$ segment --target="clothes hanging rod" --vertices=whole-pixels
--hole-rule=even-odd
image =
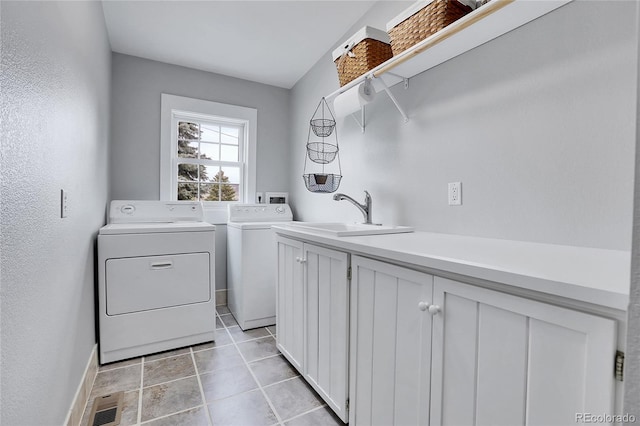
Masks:
[[[374,77],[372,72],[370,71],[353,80],[345,85],[341,87],[324,98],[328,101],[332,100],[336,97],[363,82],[368,78],[373,79]]]

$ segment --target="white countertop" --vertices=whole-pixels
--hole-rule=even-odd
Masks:
[[[389,260],[473,277],[529,290],[626,311],[629,298],[630,274],[630,252],[484,238],[424,232],[382,235],[345,237],[335,237],[326,233],[309,231],[294,226],[279,225],[272,227],[279,234],[335,247],[352,253],[372,256]]]

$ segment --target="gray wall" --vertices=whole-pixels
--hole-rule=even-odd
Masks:
[[[406,224],[427,231],[612,249],[630,250],[636,113],[636,2],[597,2],[577,0],[525,26],[410,79],[409,91],[398,85],[392,89],[411,117],[405,125],[391,102],[383,93],[367,110],[367,131],[363,135],[351,117],[339,120],[338,129],[343,180],[339,190],[361,199],[365,188],[373,194],[375,222]],[[321,97],[338,89],[336,72],[328,52],[292,90],[292,197],[299,219],[315,221],[362,221],[362,215],[349,203],[332,201],[331,196],[306,192],[302,179],[308,121]],[[397,13],[398,5],[382,2],[351,29],[350,34],[365,24],[381,28]],[[455,207],[447,205],[447,182],[462,181],[463,206]]]
[[[289,100],[289,90],[230,77],[121,54],[114,53],[112,63],[112,114],[113,118],[111,155],[113,167],[111,171],[112,199],[159,199],[160,135],[160,94],[165,93],[254,108],[258,109],[257,150],[257,191],[287,191],[290,159],[288,146]]]
[[[94,249],[96,232],[104,222],[108,190],[108,142],[109,138],[110,52],[100,2],[19,2],[3,1],[1,8],[2,67],[1,80],[1,187],[0,240],[2,278],[1,287],[1,392],[0,423],[6,425],[42,425],[63,424],[95,343],[94,320]],[[68,218],[60,219],[60,192],[63,188],[69,192]]]
[[[115,52],[112,57],[112,88],[111,199],[159,199],[160,147],[160,108],[161,94],[165,93],[254,108],[258,109],[257,150],[257,191],[289,191],[290,157],[288,142],[289,138],[289,90],[235,78],[121,54]],[[226,222],[226,215],[206,213],[205,219],[217,225],[216,242],[216,290],[226,289],[226,227],[218,224]]]

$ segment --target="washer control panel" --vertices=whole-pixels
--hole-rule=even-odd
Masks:
[[[228,222],[268,222],[291,221],[293,220],[292,212],[288,204],[234,204],[228,206]]]

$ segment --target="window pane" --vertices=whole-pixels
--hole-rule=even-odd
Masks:
[[[222,171],[221,170],[222,176],[222,182],[227,182],[237,184],[240,182],[240,168],[236,167],[224,167]]]
[[[197,196],[198,188],[197,184],[193,183],[178,183],[178,189],[177,200],[197,200]]]
[[[220,160],[219,155],[219,144],[214,144],[206,143],[202,142],[200,146],[201,154],[200,158],[207,159],[216,160]]]
[[[224,161],[230,161],[237,162],[238,160],[238,147],[236,146],[221,145],[221,160]]]
[[[178,140],[178,157],[187,158],[197,158],[198,150],[198,142],[190,142],[182,140]]]
[[[239,130],[238,128],[228,127],[222,127],[221,130],[221,142],[231,144],[238,144]]]
[[[206,124],[201,124],[201,140],[205,141],[214,142],[219,142],[220,138],[220,127],[216,125]]]
[[[188,164],[178,164],[178,181],[198,181],[198,165]],[[201,168],[204,166],[200,166]]]
[[[213,187],[217,185],[211,184],[200,184],[200,201],[214,201],[217,196],[217,188]]]
[[[230,199],[229,197],[229,201],[239,201],[239,184],[231,184],[230,186],[233,188],[234,192],[233,196]]]
[[[215,181],[215,179],[214,179],[217,174],[219,170],[219,166],[211,166],[201,165],[200,176],[200,181],[204,183],[204,182],[211,181]]]
[[[221,183],[223,184],[212,184],[212,189],[204,201],[238,201],[238,191],[239,185],[237,184]]]
[[[203,201],[238,201],[238,184],[233,184],[225,183],[219,184],[206,184],[201,186],[201,193]],[[202,192],[205,185],[209,187],[205,189],[207,192],[205,196]]]
[[[215,197],[218,197],[217,191],[221,192],[219,197],[209,201],[238,201],[239,197],[239,168],[228,167],[223,170],[220,170],[211,181],[219,183],[214,185]],[[227,176],[227,172],[231,172],[231,176]]]
[[[178,124],[178,139],[198,140],[200,137],[200,132],[199,127],[197,123],[180,121]]]
[[[208,184],[210,185],[206,198],[203,198],[203,201],[220,201],[219,193],[220,189],[220,185],[216,184]]]

